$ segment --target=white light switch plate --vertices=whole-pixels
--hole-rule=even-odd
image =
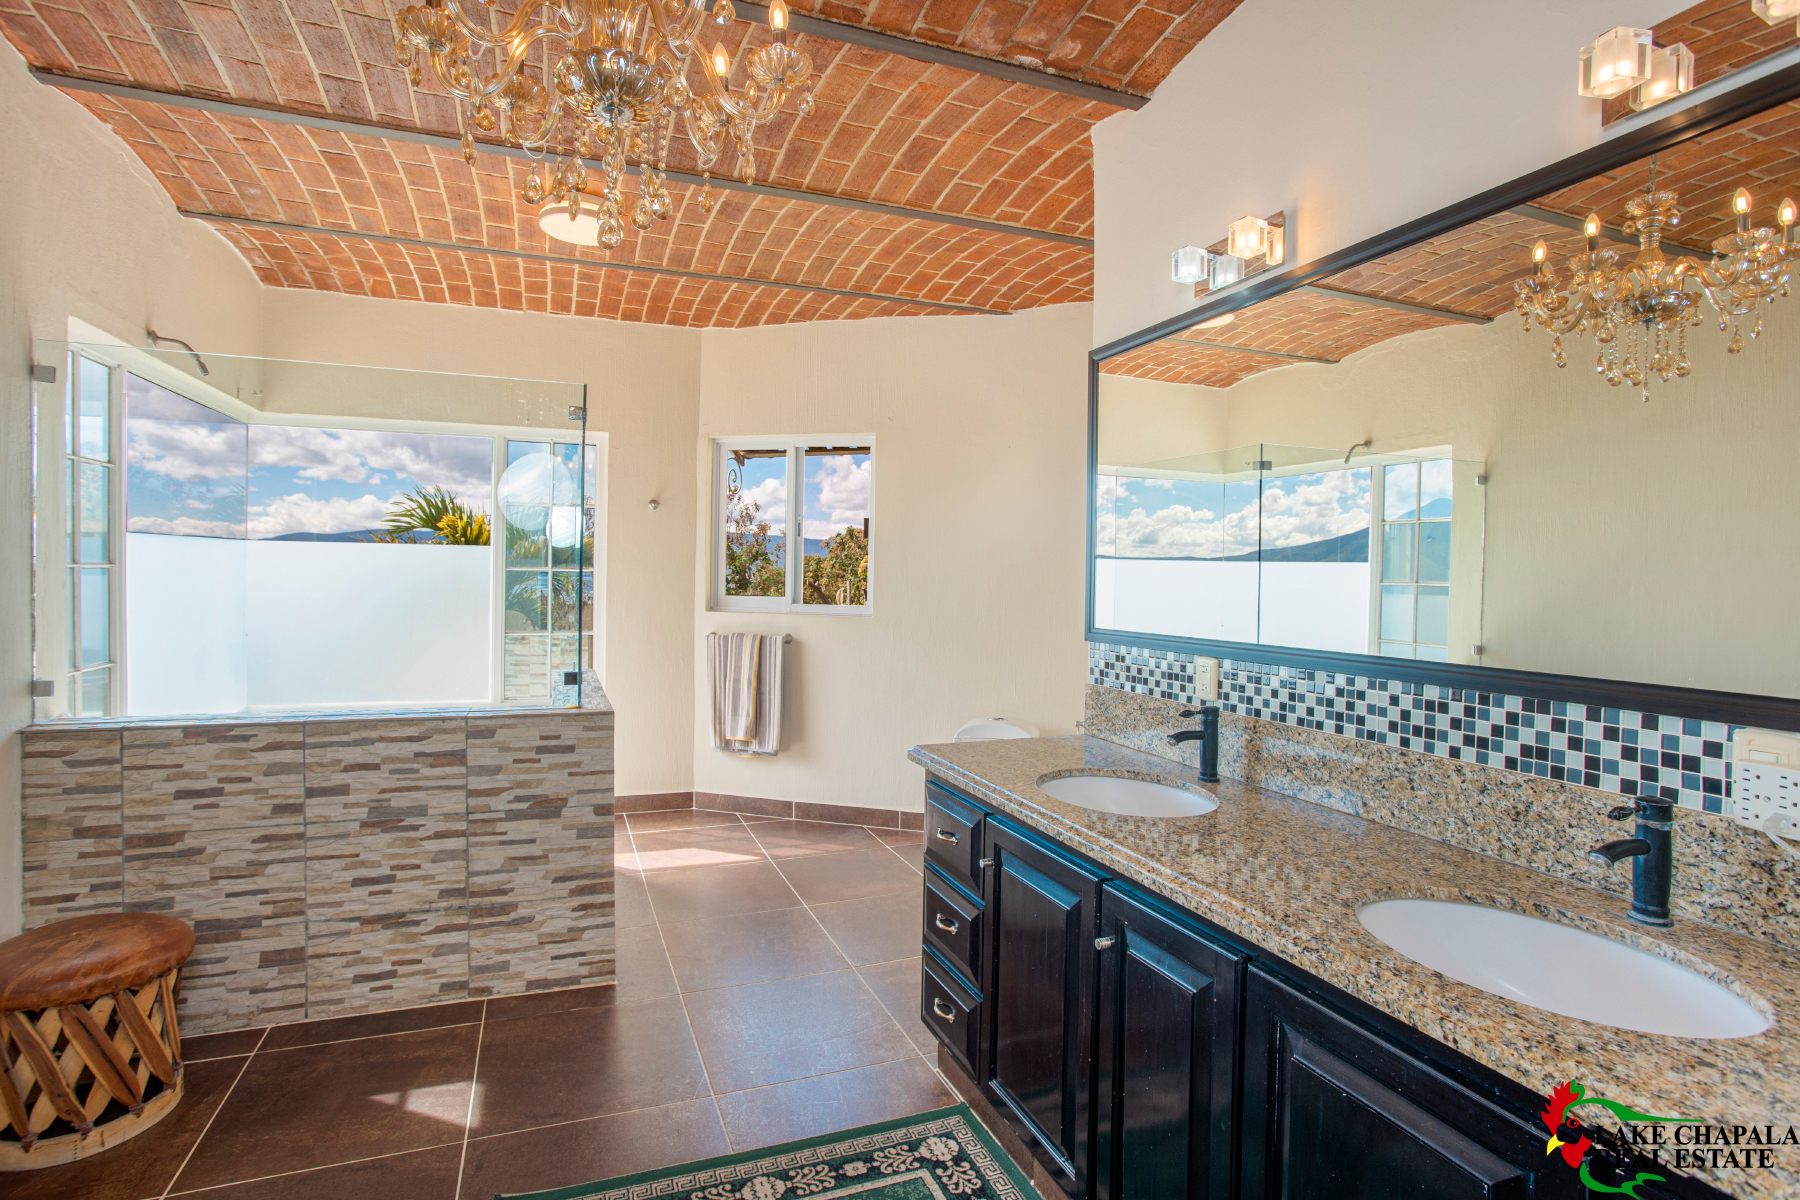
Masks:
[[[1217,701],[1219,694],[1219,659],[1201,657],[1194,660],[1196,699],[1204,701]]]

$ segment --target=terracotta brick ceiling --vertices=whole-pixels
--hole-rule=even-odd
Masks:
[[[392,15],[400,0],[0,0],[0,25],[33,67],[58,74],[371,126],[367,136],[72,89],[141,156],[183,211],[213,219],[270,285],[683,324],[751,324],[977,308],[996,312],[1092,298],[1092,249],[1066,240],[1093,236],[1092,126],[1122,105],[808,34],[798,39],[816,62],[815,112],[805,119],[791,111],[758,132],[758,180],[785,189],[904,208],[899,216],[799,198],[724,191],[710,216],[697,204],[698,187],[671,184],[677,215],[610,253],[548,240],[515,194],[525,164],[484,151],[471,169],[457,154],[384,136],[390,130],[456,136],[456,112],[447,94],[410,89],[394,57]],[[1038,0],[877,0],[861,5],[809,0],[795,10],[1129,92],[1146,93],[1240,0]],[[737,21],[724,40],[734,54],[767,40],[767,28]],[[679,136],[671,147],[670,168],[698,173],[690,146]],[[733,277],[715,282],[620,269],[629,265]],[[947,215],[1011,227],[999,232],[935,219]],[[825,295],[772,283],[868,293],[871,298]],[[231,221],[280,222],[284,230]]]

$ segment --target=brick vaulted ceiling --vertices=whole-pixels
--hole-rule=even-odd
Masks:
[[[670,181],[677,214],[611,252],[549,240],[515,190],[528,164],[484,147],[471,168],[443,139],[457,135],[455,108],[443,92],[410,89],[394,57],[392,15],[403,0],[0,0],[0,24],[34,69],[55,75],[139,154],[183,212],[215,224],[269,285],[684,325],[750,325],[805,320],[1016,309],[1092,298],[1092,126],[1146,93],[1241,0],[798,0],[798,41],[814,58],[816,111],[807,118],[790,111],[758,132],[758,179],[781,192],[717,191],[713,212],[702,211],[697,184]],[[837,24],[960,52],[933,57],[832,38]],[[723,42],[735,55],[767,39],[766,26],[735,21]],[[691,148],[679,134],[670,148],[672,171],[698,173]],[[196,107],[191,100],[228,102],[229,112]],[[92,83],[124,85],[130,94],[92,90]],[[1006,65],[990,73],[975,58]]]

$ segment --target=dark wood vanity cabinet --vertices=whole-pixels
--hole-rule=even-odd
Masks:
[[[1110,883],[1102,890],[1098,964],[1098,1021],[1093,1192],[1097,1200],[1196,1200],[1231,1196],[1235,1154],[1240,998],[1247,959]]]

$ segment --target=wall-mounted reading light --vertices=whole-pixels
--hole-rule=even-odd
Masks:
[[[1752,11],[1768,24],[1773,25],[1785,20],[1800,17],[1800,0],[1752,0]]]
[[[1640,111],[1676,97],[1691,90],[1694,86],[1695,56],[1685,44],[1677,43],[1668,47],[1653,47],[1651,55],[1651,77],[1631,92],[1630,105],[1634,110]]]
[[[1653,34],[1651,30],[1620,26],[1602,34],[1580,51],[1579,94],[1584,97],[1609,98],[1620,95],[1650,80],[1652,73]]]

